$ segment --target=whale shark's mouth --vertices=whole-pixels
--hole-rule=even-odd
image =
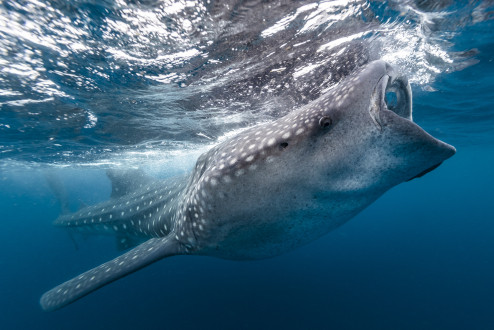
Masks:
[[[450,157],[456,152],[455,148],[433,137],[412,121],[412,94],[410,85],[406,76],[398,76],[389,64],[384,63],[385,67],[385,71],[379,79],[372,93],[369,108],[369,114],[373,121],[382,133],[387,125],[390,129],[387,138],[390,139],[398,139],[400,141],[400,152],[404,152],[405,144],[414,145],[406,151],[410,152],[409,159],[415,156],[417,164],[421,163],[417,168],[418,173],[410,176],[406,181],[421,177],[436,168],[446,159]]]
[[[369,111],[371,117],[378,127],[382,128],[383,124],[380,115],[381,111],[385,111],[388,110],[403,118],[413,121],[412,116],[412,94],[410,85],[407,78],[404,76],[396,76],[390,67],[388,67],[387,74],[383,75],[377,84],[372,95]]]
[[[384,100],[388,110],[390,110],[402,117],[407,119],[412,120],[412,94],[410,85],[407,78],[404,76],[397,77],[389,76],[385,90],[384,96]]]

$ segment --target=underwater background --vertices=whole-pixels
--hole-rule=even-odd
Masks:
[[[5,1],[0,6],[0,329],[477,329],[494,329],[494,1],[174,1],[82,1]],[[457,147],[457,154],[431,173],[393,188],[351,221],[315,242],[279,257],[259,261],[237,262],[204,257],[179,256],[160,261],[110,285],[58,311],[46,314],[39,306],[39,296],[53,286],[119,255],[113,237],[73,236],[51,225],[61,212],[61,202],[48,184],[47,176],[60,178],[72,210],[109,199],[112,187],[104,172],[109,168],[140,168],[159,178],[189,171],[201,153],[246,127],[276,119],[309,102],[366,63],[382,58],[408,76],[414,95],[414,120],[432,135]]]

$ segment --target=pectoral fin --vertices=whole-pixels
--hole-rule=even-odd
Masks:
[[[88,271],[52,289],[44,294],[40,300],[41,307],[46,311],[51,311],[56,310],[69,304],[96,290],[101,287],[127,275],[163,258],[179,254],[179,243],[173,238],[168,236],[164,238],[154,238],[147,241],[126,253],[114,259]]]

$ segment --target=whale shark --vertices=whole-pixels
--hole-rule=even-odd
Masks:
[[[134,172],[109,171],[108,175],[112,181],[112,196],[108,201],[83,208],[73,214],[63,214],[55,221],[55,225],[87,233],[109,233],[115,235],[122,249],[132,248],[118,257],[61,284],[42,295],[40,305],[46,311],[57,310],[114,281],[164,258],[177,255],[200,255],[236,260],[247,260],[273,257],[308,243],[326,234],[349,220],[392,187],[430,172],[455,153],[455,148],[431,136],[412,120],[412,93],[407,78],[400,75],[385,61],[374,61],[352,74],[311,102],[274,121],[249,128],[215,146],[200,156],[190,174],[157,181]]]

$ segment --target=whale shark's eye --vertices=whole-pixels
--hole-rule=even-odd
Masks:
[[[319,121],[319,125],[323,128],[328,128],[332,123],[332,119],[326,116],[322,116]]]
[[[288,147],[288,143],[287,142],[283,142],[279,144],[279,149],[282,150],[283,150]]]

